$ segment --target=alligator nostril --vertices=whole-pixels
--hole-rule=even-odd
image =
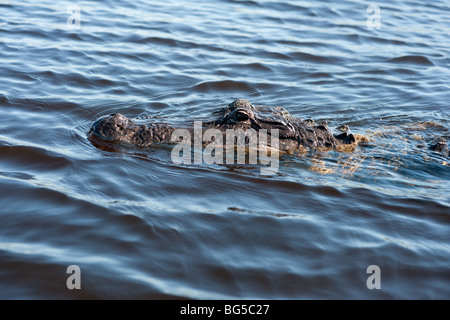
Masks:
[[[249,119],[249,117],[247,113],[241,112],[237,112],[236,115],[237,120],[240,121],[245,121]]]

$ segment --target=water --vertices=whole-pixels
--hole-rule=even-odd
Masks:
[[[426,149],[432,137],[449,137],[450,2],[376,1],[382,14],[378,30],[367,12],[367,1],[316,2],[296,1],[165,1],[2,1],[0,12],[0,298],[13,299],[94,298],[104,299],[157,298],[232,299],[450,299],[450,183],[449,158]],[[90,124],[102,115],[118,112],[131,116],[153,116],[178,121],[211,118],[210,113],[240,97],[261,105],[282,106],[295,116],[329,121],[330,128],[344,123],[370,140],[369,145],[348,153],[331,152],[282,157],[276,176],[261,176],[257,165],[174,165],[170,158],[170,149],[162,147],[118,153],[97,148],[86,138]],[[69,265],[80,266],[82,290],[69,290],[66,285]],[[368,265],[379,265],[381,289],[369,290],[366,284]]]

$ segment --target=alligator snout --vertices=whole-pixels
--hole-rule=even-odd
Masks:
[[[90,130],[90,134],[93,134],[105,140],[117,141],[121,141],[126,134],[126,131],[131,121],[125,116],[119,113],[111,114],[112,115],[105,116],[99,119],[93,123]]]

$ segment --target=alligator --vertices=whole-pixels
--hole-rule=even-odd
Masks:
[[[221,109],[213,113],[218,116],[215,120],[202,123],[202,130],[213,129],[218,129],[225,135],[228,129],[241,130],[245,132],[252,129],[258,132],[263,129],[267,130],[267,134],[271,136],[274,129],[278,129],[279,151],[289,151],[319,149],[334,149],[343,146],[353,146],[357,144],[357,136],[351,133],[346,125],[339,127],[340,132],[334,135],[329,129],[326,122],[317,123],[311,119],[303,120],[292,117],[284,108],[278,107],[273,108],[264,106],[260,107],[255,106],[245,99],[238,99]],[[107,141],[124,142],[139,147],[146,147],[154,144],[163,143],[173,144],[180,141],[172,137],[176,129],[172,125],[161,123],[140,123],[140,121],[134,121],[119,113],[115,113],[100,118],[92,124],[89,135]]]
[[[332,133],[325,121],[317,123],[311,119],[302,120],[292,116],[284,108],[278,107],[255,106],[246,99],[238,99],[212,114],[218,116],[215,120],[202,123],[202,133],[209,129],[218,129],[225,136],[228,129],[241,130],[246,132],[252,129],[258,132],[265,129],[269,137],[276,128],[279,142],[277,150],[290,153],[303,152],[311,150],[325,150],[352,151],[361,141],[365,143],[366,139],[363,135],[351,133],[348,125],[342,125],[336,129],[338,133]],[[120,142],[139,147],[146,147],[157,144],[172,144],[181,143],[179,137],[174,137],[178,128],[168,124],[155,122],[145,123],[137,119],[133,120],[119,113],[115,113],[100,118],[92,124],[89,133],[89,137],[109,142]],[[439,137],[430,143],[429,149],[450,156],[449,150],[446,139]],[[193,126],[187,126],[183,129],[193,132]],[[202,142],[207,145],[207,140]]]

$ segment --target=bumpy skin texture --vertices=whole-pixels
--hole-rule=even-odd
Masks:
[[[257,131],[266,129],[270,135],[271,130],[279,129],[279,148],[284,151],[308,148],[314,149],[318,148],[331,149],[343,144],[353,144],[356,140],[352,134],[342,133],[341,135],[335,136],[330,132],[325,124],[317,124],[312,120],[304,121],[292,118],[285,109],[278,107],[274,108],[260,107],[254,107],[248,100],[240,99],[233,102],[218,112],[219,118],[216,120],[205,124],[205,126],[218,128],[219,130],[234,129],[240,129],[244,130],[253,129]]]
[[[222,131],[225,137],[227,129],[241,130],[246,131],[250,129],[257,131],[265,129],[270,136],[272,129],[279,129],[279,149],[286,151],[290,150],[315,148],[332,149],[344,144],[354,144],[356,139],[353,135],[346,132],[339,135],[334,135],[330,132],[325,124],[317,124],[312,120],[304,121],[292,118],[287,111],[282,108],[255,107],[248,100],[238,99],[219,111],[215,112],[219,117],[213,121],[203,123],[203,130],[214,128]],[[139,124],[129,119],[125,116],[118,113],[103,117],[94,122],[91,127],[90,134],[107,141],[123,142],[142,147],[148,146],[157,143],[175,143],[172,139],[172,134],[176,129],[168,125],[153,123]]]
[[[446,139],[442,137],[438,137],[431,142],[429,148],[434,151],[442,153],[449,156],[450,158],[450,150],[447,143]]]
[[[272,129],[279,129],[279,149],[283,151],[294,151],[298,149],[314,149],[318,148],[329,149],[348,144],[355,144],[355,137],[345,132],[339,135],[334,135],[330,132],[325,124],[317,124],[312,120],[304,121],[292,118],[287,111],[282,108],[255,107],[248,100],[238,99],[219,111],[215,112],[218,116],[216,120],[203,123],[203,130],[214,128],[220,130],[225,137],[227,129],[241,130],[246,131],[250,129],[257,131],[265,129],[270,136]],[[107,141],[125,142],[139,147],[143,147],[158,143],[175,143],[172,139],[172,134],[176,129],[168,125],[153,123],[140,124],[129,119],[125,116],[120,114],[112,114],[96,120],[91,127],[90,134]]]

